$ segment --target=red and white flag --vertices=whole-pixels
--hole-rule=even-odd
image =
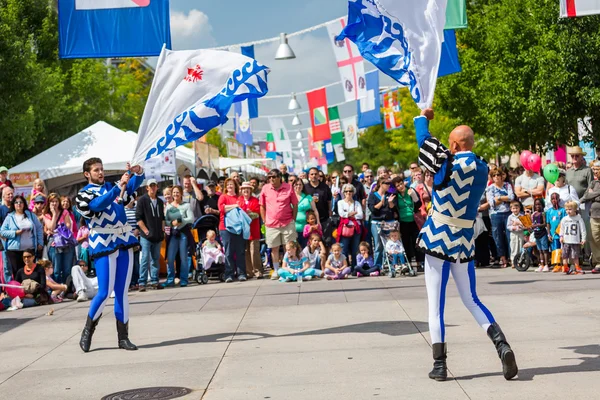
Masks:
[[[600,0],[560,0],[560,17],[573,17],[591,15],[600,14]]]
[[[328,35],[333,48],[340,74],[346,102],[351,101],[366,97],[367,95],[365,75],[363,59],[356,45],[348,39],[336,42],[335,38],[343,29],[346,25],[346,18],[340,18],[340,19],[327,25]]]
[[[328,110],[326,92],[326,88],[320,88],[306,93],[309,107],[309,113],[311,120],[311,125],[313,133],[313,138],[315,142],[327,140],[331,139],[331,132],[329,122]]]

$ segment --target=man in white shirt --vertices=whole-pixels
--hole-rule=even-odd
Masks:
[[[525,208],[533,209],[534,201],[535,197],[542,197],[544,190],[544,179],[538,174],[533,171],[525,170],[525,172],[516,179],[514,192]]]

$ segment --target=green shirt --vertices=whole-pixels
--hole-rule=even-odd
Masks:
[[[414,203],[412,197],[408,193],[408,189],[403,194],[397,193],[397,204],[400,222],[414,222]]]

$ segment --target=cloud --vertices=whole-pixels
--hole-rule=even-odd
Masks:
[[[182,12],[174,11],[171,12],[171,30],[173,46],[173,50],[185,50],[216,46],[216,41],[212,34],[213,29],[206,14],[201,11],[196,9],[191,9],[187,14]]]

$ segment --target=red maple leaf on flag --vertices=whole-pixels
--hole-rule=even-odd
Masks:
[[[198,64],[193,68],[187,68],[187,74],[184,80],[190,82],[194,83],[203,79],[203,73],[204,73],[200,65]]]

